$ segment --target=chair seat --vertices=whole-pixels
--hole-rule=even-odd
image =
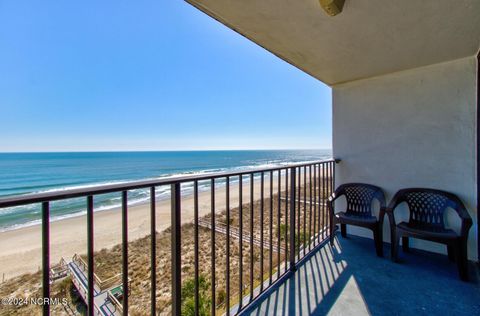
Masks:
[[[454,239],[458,238],[458,234],[454,231],[450,229],[447,229],[439,227],[415,224],[413,223],[402,222],[397,225],[397,228],[402,230],[407,233],[416,236],[420,238],[433,239]]]
[[[348,212],[339,212],[335,214],[335,217],[341,221],[347,222],[358,223],[360,222],[368,224],[374,224],[378,222],[377,218],[375,216],[369,215],[358,215],[354,213]]]

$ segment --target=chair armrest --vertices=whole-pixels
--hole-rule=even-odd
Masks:
[[[381,209],[381,213],[382,212],[386,214],[392,214],[394,213],[394,209],[393,209],[389,207],[382,207]]]
[[[468,233],[473,224],[473,222],[471,218],[467,218],[469,219],[462,219],[461,229],[461,233],[460,234],[463,238],[467,238],[468,237]]]
[[[340,185],[328,198],[327,203],[332,203],[337,199],[343,195],[345,194],[345,189],[344,185]]]
[[[394,212],[397,206],[405,201],[405,191],[407,190],[400,190],[395,193],[395,194],[388,205],[388,206],[383,208],[383,213],[388,215],[389,219],[390,226],[392,233],[394,233],[396,225],[395,217],[394,216]]]
[[[468,235],[468,233],[473,224],[473,221],[471,217],[465,207],[461,201],[457,201],[457,205],[455,208],[456,211],[461,220],[461,231],[460,233],[462,237],[466,238]]]
[[[334,193],[328,197],[327,202],[328,203],[332,203],[342,195],[336,195],[336,193]]]
[[[326,204],[327,204],[327,210],[330,212],[334,213],[333,206],[333,202],[339,197],[335,195],[335,193],[332,194],[332,195],[328,197]]]
[[[394,209],[393,209],[389,207],[381,207],[379,217],[380,225],[383,225],[383,223],[385,215],[387,215],[388,216],[391,229],[394,229],[396,225],[394,214]]]
[[[395,219],[394,214],[394,207],[393,209],[389,207],[382,207],[380,210],[379,222],[380,230],[381,231],[383,230],[384,216],[387,215],[388,217],[390,229],[389,228],[390,234],[390,240],[392,247],[391,249],[392,253],[392,259],[394,256],[394,244],[396,233],[396,228],[397,228]]]
[[[472,223],[472,219],[465,207],[462,202],[462,204],[457,204],[457,207],[455,208],[458,214],[462,221],[464,221]]]
[[[394,211],[397,206],[403,202],[404,202],[404,190],[399,190],[399,191],[395,193],[395,194],[388,205],[385,209],[386,212],[389,213],[393,214]]]
[[[384,190],[379,189],[375,194],[375,199],[379,202],[380,210],[386,207],[386,202],[385,195],[383,191]]]
[[[472,219],[463,203],[459,198],[459,197],[453,194],[449,194],[449,203],[451,203],[449,206],[453,208],[461,219],[461,230],[460,234],[462,238],[467,238],[469,230],[472,227],[473,223]]]
[[[328,197],[327,202],[327,208],[333,215],[334,213],[334,204],[333,202],[343,195],[345,194],[344,191],[345,190],[341,187],[338,187],[333,194]]]

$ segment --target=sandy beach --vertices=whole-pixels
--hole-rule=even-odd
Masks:
[[[41,225],[36,225],[0,233],[0,277],[5,280],[28,272],[37,272],[41,266]],[[51,252],[51,265],[58,263],[61,258],[69,259],[76,253],[86,253],[86,215],[52,222],[50,230]],[[95,251],[113,246],[121,243],[121,213],[120,208],[96,212],[94,216],[94,243]],[[129,242],[150,234],[150,204],[142,204],[128,207],[128,224]],[[156,225],[157,231],[161,231],[171,226],[170,201],[157,201],[156,208]],[[182,197],[182,223],[192,222],[194,218],[193,209],[193,196]],[[210,196],[210,191],[199,193],[199,217],[211,213]],[[226,201],[226,194],[225,187],[216,188],[216,211],[220,212],[225,209]],[[239,194],[238,184],[230,184],[230,203],[232,207],[238,206]],[[243,203],[248,203],[250,198],[250,186],[248,182],[244,182],[243,191]],[[260,199],[260,181],[255,180],[254,199]],[[265,197],[269,192],[269,180],[265,177]],[[274,179],[273,191],[277,191],[277,180]],[[282,191],[284,184],[282,180]]]

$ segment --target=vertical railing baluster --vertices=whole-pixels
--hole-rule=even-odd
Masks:
[[[278,196],[277,221],[277,280],[280,276],[280,259],[281,255],[280,251],[281,247],[281,170],[278,170],[278,178],[277,191]]]
[[[129,307],[128,304],[129,291],[128,272],[128,191],[122,191],[122,269],[123,301],[122,307],[123,311],[123,315],[127,316]]]
[[[335,190],[334,185],[335,181],[334,176],[335,162],[331,162],[330,165],[331,163],[331,175],[330,173],[331,181],[331,192],[329,193],[333,194],[334,188]]]
[[[175,183],[171,185],[171,240],[172,272],[172,315],[178,316],[181,315],[181,192],[180,183]]]
[[[42,285],[42,294],[44,299],[50,299],[50,209],[49,202],[43,202],[42,205],[42,278],[43,276]],[[49,304],[43,304],[43,315],[45,316],[50,315],[50,308]]]
[[[87,288],[88,286],[87,309],[88,315],[93,316],[95,312],[94,303],[94,217],[93,196],[87,196],[87,263],[88,267],[87,274]]]
[[[334,183],[333,174],[334,162],[331,162],[330,165],[330,187],[329,196],[333,194],[334,189],[333,184]],[[328,222],[329,224],[329,221]]]
[[[230,177],[227,176],[226,179],[226,312],[227,316],[231,315],[230,314],[230,224]]]
[[[318,206],[317,217],[318,215],[317,221],[318,227],[317,244],[321,242],[322,228],[321,224],[322,218],[322,206],[321,187],[321,163],[318,164],[317,181],[317,193],[316,193],[318,197],[317,200]]]
[[[332,163],[332,176],[331,174],[332,181],[331,179],[332,185],[331,194],[333,194],[336,188],[335,185],[335,173],[336,161],[335,161],[333,162]]]
[[[216,279],[215,272],[216,274],[215,263],[215,180],[213,177],[211,180],[211,305],[211,315],[216,315]]]
[[[322,202],[323,204],[322,197],[322,191],[321,193],[322,187],[322,174],[321,176],[322,170],[321,172],[322,165],[320,162],[318,165],[318,169],[317,178],[318,176],[317,183],[317,188],[318,200],[317,198],[318,204],[318,229],[317,244],[319,244],[322,238],[322,224],[321,226],[322,218]]]
[[[318,233],[316,228],[317,218],[317,164],[314,164],[313,167],[314,172],[313,175],[314,186],[313,189],[313,200],[314,206],[313,225],[313,230],[314,234],[313,243],[314,247],[316,246],[317,242],[317,235]]]
[[[332,165],[333,164],[329,163],[329,183],[328,181],[329,185],[329,192],[328,194],[330,197],[333,192],[332,187],[333,187],[332,174]]]
[[[285,225],[285,256],[284,260],[285,264],[285,273],[287,272],[287,268],[288,264],[287,263],[289,256],[289,238],[288,240],[289,229],[290,225],[289,224],[290,219],[289,218],[289,202],[291,205],[291,195],[289,195],[289,168],[285,169],[285,215],[284,219]]]
[[[313,208],[312,199],[313,201],[312,196],[312,165],[309,165],[309,194],[310,198],[309,203],[310,203],[309,208],[309,212],[308,231],[309,229],[308,239],[309,251],[311,250],[312,230],[312,206]]]
[[[263,233],[264,227],[264,172],[261,172],[260,205],[260,283],[260,292],[263,292],[263,285],[264,265],[264,231]]]
[[[307,173],[307,168],[308,167],[304,166],[304,183],[303,194],[304,192],[303,199],[303,255],[304,257],[306,252],[307,246],[307,229],[306,225],[307,219]]]
[[[250,250],[249,248],[250,254],[250,300],[253,300],[254,280],[253,272],[254,266],[254,257],[253,259],[254,251],[253,245],[254,225],[254,175],[252,172],[250,175]]]
[[[199,209],[198,204],[199,206],[198,195],[198,180],[195,180],[194,183],[194,259],[195,265],[194,270],[195,268],[194,274],[195,282],[194,280],[195,286],[194,284],[195,290],[194,296],[195,304],[195,316],[199,316],[199,311],[200,307],[199,302],[199,227],[198,220],[199,214],[198,216]]]
[[[274,251],[277,250],[277,280],[282,275],[281,270],[282,250],[285,254],[285,272],[296,270],[298,261],[319,244],[328,235],[329,219],[326,201],[335,190],[336,160],[299,164],[285,167],[285,189],[282,193],[282,168],[242,172],[250,178],[249,225],[249,233],[245,239],[249,244],[249,273],[250,301],[254,300],[255,294],[261,294],[273,283],[274,273]],[[156,183],[150,182],[115,188],[121,194],[122,246],[122,259],[123,315],[128,315],[129,307],[128,214],[128,190],[135,188],[150,189],[150,314],[156,314],[157,274],[156,189],[155,185],[164,185],[171,184],[171,201],[172,315],[181,315],[181,181],[194,181],[194,244],[195,278],[195,316],[200,314],[199,227],[199,194],[198,181],[190,178]],[[239,308],[236,312],[241,312],[243,298],[248,286],[246,280],[244,286],[243,255],[243,174],[231,175],[210,175],[211,185],[211,308],[210,313],[216,314],[217,306],[230,315],[231,295],[231,242],[236,233],[231,226],[232,214],[230,207],[230,177],[239,177],[239,282]],[[87,315],[94,315],[100,312],[95,302],[96,286],[95,282],[94,225],[94,194],[101,192],[112,192],[110,187],[103,191],[82,191],[52,196],[53,201],[76,197],[87,197],[87,263],[82,265],[87,274],[87,289],[81,291],[82,297],[86,297]],[[216,188],[216,177],[225,177],[226,181],[226,283],[226,301],[219,305],[216,299],[216,206],[215,202]],[[51,204],[43,196],[33,200],[8,200],[0,202],[2,207],[29,202],[42,204],[42,294],[45,299],[50,299],[50,210]],[[260,202],[255,201],[255,174],[260,174]],[[274,249],[274,207],[277,206],[277,245]],[[282,237],[282,198],[285,199],[285,233]],[[278,173],[277,201],[274,201],[274,177]],[[256,267],[260,270],[260,286],[255,290]],[[43,315],[50,315],[49,304],[44,304],[42,308]],[[269,192],[265,192],[265,176],[266,172],[270,182]],[[255,231],[256,219],[259,219],[259,244]],[[269,207],[269,219],[265,228],[265,207]],[[260,250],[259,257],[255,255],[255,247],[259,245]],[[265,204],[265,194],[269,195],[269,206]],[[268,263],[268,275],[263,271]],[[308,181],[309,199],[307,202],[307,182]],[[256,265],[256,259],[260,259],[260,267]],[[282,238],[285,238],[284,250],[282,246]],[[259,217],[255,218],[258,210]],[[269,248],[264,247],[268,242]],[[259,209],[255,210],[257,204]]]
[[[273,256],[273,202],[273,171],[270,171],[270,204],[269,225],[269,246],[270,244],[269,253],[269,284],[273,283],[272,282]]]
[[[319,243],[321,238],[322,226],[321,228],[322,208],[321,187],[321,164],[318,164],[317,169],[317,200],[318,206],[317,210],[318,222],[317,221],[318,227],[318,236],[317,243]]]
[[[320,191],[322,187],[321,183],[321,179],[320,172],[321,164],[318,164],[317,169],[317,204],[318,202],[317,209],[317,213],[318,235],[317,244],[320,243],[321,235],[322,231],[322,227],[320,223],[322,216],[322,198],[320,194],[321,193]]]
[[[327,196],[330,196],[330,176],[329,178],[330,170],[330,164],[328,163],[326,163],[326,182]]]
[[[296,238],[297,250],[298,259],[300,259],[300,254],[301,234],[301,195],[302,189],[301,185],[302,183],[301,178],[302,170],[300,166],[298,169],[298,189],[297,206],[296,212],[297,214],[297,234]]]
[[[295,231],[295,220],[296,216],[295,211],[296,200],[295,202],[296,194],[296,168],[294,167],[289,169],[291,174],[290,179],[290,184],[291,188],[290,193],[290,259],[290,271],[295,271],[296,269],[295,250],[296,252]]]
[[[333,170],[333,163],[328,164],[330,165],[330,175],[329,173],[330,181],[330,194],[332,193],[333,183],[333,176],[332,178]]]
[[[323,231],[323,238],[326,238],[327,234],[327,230],[328,216],[329,216],[328,211],[326,205],[326,199],[328,199],[327,185],[326,168],[326,163],[324,163],[322,167],[322,188],[323,208],[323,221],[322,225]]]
[[[330,187],[330,175],[329,177],[330,171],[330,164],[328,163],[326,163],[326,174],[325,178],[326,184],[326,196],[327,200],[328,198],[331,194]],[[329,225],[329,222],[328,217],[325,222],[325,225]],[[328,211],[328,209],[326,209],[326,214]]]
[[[151,315],[156,315],[156,204],[155,187],[150,187],[150,221],[151,227],[150,225],[151,243],[151,277]]]
[[[329,170],[330,166],[327,162],[326,164],[326,196],[327,200],[328,198],[331,194],[330,189],[330,183]],[[325,224],[326,225],[330,224],[329,223],[329,218],[327,217]],[[326,207],[326,214],[328,214],[328,210]],[[326,231],[328,232],[328,230]],[[328,235],[328,233],[326,234]]]
[[[242,306],[243,292],[243,177],[240,173],[239,178],[239,311]]]
[[[318,170],[317,177],[318,175],[317,185],[318,199],[317,197],[318,205],[318,229],[319,233],[318,234],[318,238],[317,242],[319,243],[321,239],[322,229],[321,225],[322,213],[322,208],[323,202],[321,194],[321,186],[322,188],[321,181],[321,170],[322,164],[319,164],[318,166]]]

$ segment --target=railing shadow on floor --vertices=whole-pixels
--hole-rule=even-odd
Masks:
[[[262,302],[262,298],[244,311],[242,315],[259,315],[272,314],[285,316],[290,315],[325,315],[334,305],[345,287],[352,276],[345,262],[340,257],[336,261],[328,260],[329,257],[341,255],[336,248],[332,248],[326,241],[320,248],[306,255],[298,265],[297,271],[289,276],[285,281],[272,288]],[[341,249],[339,243],[335,246]]]
[[[361,237],[354,236],[344,239],[335,237],[335,246],[324,245],[298,264],[298,269],[283,282],[272,288],[269,294],[246,310],[241,315],[324,315],[328,314],[363,315],[375,315],[394,314],[399,315],[426,314],[478,315],[480,311],[480,285],[478,275],[478,267],[471,267],[472,282],[466,283],[459,280],[455,264],[444,255],[415,250],[410,253],[402,254],[404,259],[401,264],[391,262],[390,257],[378,258],[375,254],[371,240]],[[385,248],[390,246],[384,243]]]

